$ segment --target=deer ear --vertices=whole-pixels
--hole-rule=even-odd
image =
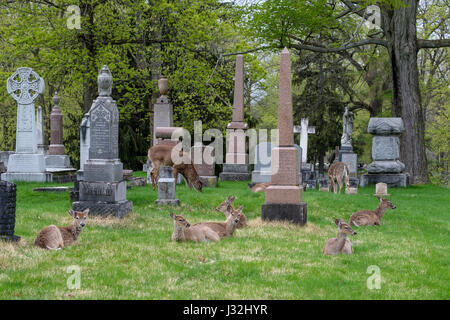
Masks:
[[[89,213],[89,208],[87,208],[87,209],[82,212],[87,216]]]
[[[175,220],[175,215],[172,211],[170,214],[170,216],[173,217],[171,218]]]
[[[76,215],[75,211],[71,210],[68,211],[70,212],[68,212],[70,216],[75,217]]]
[[[242,204],[238,209],[239,212],[243,212],[242,211],[244,207]]]
[[[335,224],[339,227],[341,223],[341,219],[335,219]]]

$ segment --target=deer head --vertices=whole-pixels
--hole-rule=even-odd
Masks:
[[[342,219],[335,219],[335,223],[338,227],[339,229],[339,233],[342,233],[348,235],[356,235],[357,233]]]
[[[89,208],[81,212],[72,210],[69,210],[68,214],[74,218],[73,224],[78,230],[78,228],[81,229],[86,226],[86,220],[89,212]]]
[[[172,212],[171,211],[170,215],[174,221],[174,228],[179,231],[182,230],[183,230],[188,227],[190,227],[190,225],[184,217],[184,215],[182,212],[180,215],[176,215]]]
[[[235,198],[235,196],[228,196],[227,199],[222,202],[215,210],[223,213],[228,217],[230,212],[233,210],[232,203],[234,202]]]
[[[229,213],[227,220],[231,220],[231,223],[232,227],[236,227],[238,224],[239,223],[243,208],[242,204],[237,210],[233,210],[230,212]]]
[[[387,199],[381,198],[383,197],[378,197],[380,201],[379,207],[380,205],[381,207],[387,209],[385,208],[395,209],[396,207],[396,206],[392,204],[392,202]]]

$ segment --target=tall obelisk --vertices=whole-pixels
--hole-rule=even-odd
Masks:
[[[297,150],[294,146],[293,131],[293,114],[292,101],[291,78],[291,68],[290,53],[286,47],[281,54],[280,72],[279,93],[278,116],[279,144],[272,150],[272,172],[271,185],[266,190],[266,203],[262,205],[262,220],[285,220],[302,225],[306,224],[307,216],[307,204],[302,201],[302,191],[298,184],[298,170],[297,161],[298,154]]]

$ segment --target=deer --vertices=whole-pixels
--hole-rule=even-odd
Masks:
[[[59,250],[66,246],[70,245],[76,242],[86,224],[86,220],[90,209],[87,209],[82,212],[78,211],[69,210],[68,214],[74,218],[73,222],[69,226],[65,227],[58,227],[54,225],[51,225],[42,229],[38,234],[35,240],[34,244],[39,247],[44,249],[51,250]]]
[[[397,207],[388,200],[378,196],[380,202],[378,206],[375,210],[364,210],[353,213],[350,218],[349,223],[350,225],[359,227],[360,226],[372,226],[370,225],[380,226],[380,222],[385,213],[386,209],[391,208],[389,209],[394,209]]]
[[[215,242],[221,240],[217,233],[207,226],[202,225],[198,226],[191,226],[185,218],[183,213],[176,215],[171,211],[170,215],[174,221],[174,228],[171,239],[176,242],[182,241],[186,241],[203,242],[209,240]]]
[[[239,222],[242,212],[243,206],[241,206],[236,210],[234,210],[230,213],[225,222],[201,222],[194,225],[195,226],[206,226],[210,228],[218,234],[221,238],[228,237],[232,236]]]
[[[235,211],[235,210],[232,204],[235,200],[235,196],[228,196],[226,200],[225,200],[215,209],[216,211],[224,213],[227,219],[230,215],[231,213]],[[239,229],[244,227],[247,226],[247,220],[245,214],[241,212],[240,218],[237,227]]]
[[[335,255],[340,253],[351,254],[354,252],[352,243],[347,239],[347,235],[356,235],[357,233],[342,219],[335,219],[335,223],[338,227],[338,233],[337,238],[332,238],[327,240],[324,248],[323,249],[323,253],[329,255]]]
[[[150,148],[148,152],[148,156],[154,166],[151,172],[151,177],[153,190],[155,191],[159,176],[159,169],[161,165],[169,166],[173,168],[173,174],[176,182],[178,178],[178,173],[182,174],[187,181],[188,186],[191,190],[192,185],[197,191],[202,192],[202,183],[200,180],[197,172],[194,165],[192,164],[188,155],[180,150],[178,155],[184,160],[179,164],[174,164],[172,157],[172,151],[175,146],[159,144]]]
[[[341,193],[343,186],[342,180],[344,179],[345,180],[346,190],[350,190],[349,177],[349,169],[347,164],[343,162],[335,162],[330,165],[328,172],[328,174],[331,190],[336,194],[338,193],[337,186],[338,184],[339,186],[339,194]]]

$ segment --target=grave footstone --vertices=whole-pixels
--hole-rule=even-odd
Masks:
[[[123,164],[120,162],[118,148],[119,130],[119,113],[115,101],[111,98],[112,84],[112,76],[108,67],[106,65],[101,69],[98,79],[98,84],[99,96],[94,102],[89,112],[90,124],[89,158],[84,165],[84,173],[83,180],[79,182],[79,201],[73,202],[73,210],[78,211],[83,211],[88,208],[90,209],[90,214],[104,216],[112,215],[121,218],[132,211],[132,202],[126,199],[126,183],[123,179]]]
[[[13,183],[5,181],[0,181],[0,240],[16,242],[20,240],[20,237],[14,235],[15,223],[16,199],[16,185]]]
[[[372,157],[373,161],[367,168],[368,173],[361,176],[361,186],[365,186],[382,182],[386,183],[390,187],[407,187],[407,177],[403,172],[406,166],[399,161],[400,153],[400,139],[399,137],[404,130],[403,122],[401,118],[370,118],[367,131],[373,135],[372,144]]]
[[[251,179],[250,168],[248,161],[248,155],[246,149],[246,133],[245,131],[248,127],[244,120],[244,109],[243,105],[244,91],[244,60],[243,55],[236,55],[235,78],[235,82],[232,121],[227,126],[227,146],[225,163],[223,165],[223,170],[219,175],[221,181],[247,181]]]
[[[280,220],[289,221],[303,226],[307,220],[307,204],[302,201],[302,191],[298,185],[298,150],[294,147],[293,130],[292,99],[291,82],[291,68],[290,53],[286,47],[281,54],[280,71],[279,97],[278,112],[278,126],[279,134],[278,145],[272,150],[272,171],[271,184],[266,190],[266,201],[262,206],[262,219],[270,221],[273,220]]]
[[[40,182],[51,181],[51,174],[45,172],[45,162],[44,155],[37,152],[36,128],[36,118],[34,102],[40,94],[44,92],[45,85],[43,79],[35,72],[30,68],[23,67],[17,69],[15,73],[7,80],[7,92],[18,102],[17,113],[16,142],[16,153],[10,155],[7,167],[7,172],[2,174],[2,180],[9,181],[33,181]]]
[[[161,166],[159,171],[158,188],[158,199],[154,201],[156,205],[179,205],[179,201],[175,195],[175,179],[173,176],[173,168],[166,166]]]

